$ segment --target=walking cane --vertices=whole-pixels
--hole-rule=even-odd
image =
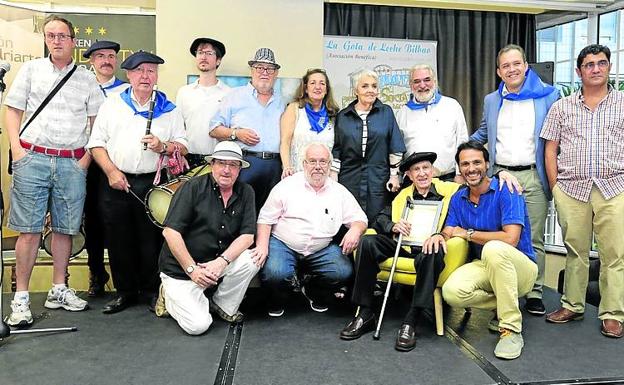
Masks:
[[[376,329],[373,337],[376,341],[380,339],[380,331],[390,290],[398,259],[399,253],[401,247],[403,234],[399,233],[396,250],[393,259],[392,265],[389,276],[388,283],[386,288],[384,297]],[[412,205],[412,198],[408,196],[403,211],[401,218],[402,219],[406,220],[408,216],[410,209]]]

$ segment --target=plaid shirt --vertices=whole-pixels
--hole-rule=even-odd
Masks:
[[[40,146],[59,149],[74,149],[84,147],[88,140],[88,118],[96,115],[100,106],[104,100],[104,96],[97,82],[94,74],[84,68],[78,67],[75,72],[24,132],[21,138],[26,141]],[[13,82],[5,100],[6,105],[25,112],[20,130],[54,87],[73,67],[74,61],[61,70],[54,66],[49,57],[30,60],[23,64]]]
[[[547,140],[558,141],[560,146],[560,154],[558,158],[558,170],[557,183],[561,190],[572,197],[584,202],[588,202],[594,182],[606,200],[610,199],[624,192],[624,93],[615,90],[610,87],[607,95],[598,105],[594,112],[584,104],[582,92],[578,91],[567,97],[556,102],[550,110],[541,132],[541,137]]]

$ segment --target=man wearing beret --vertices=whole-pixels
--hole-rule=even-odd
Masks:
[[[87,302],[77,296],[65,283],[71,245],[71,237],[80,231],[85,193],[86,177],[91,158],[84,148],[87,142],[89,129],[104,99],[92,73],[76,66],[72,56],[75,45],[74,26],[67,20],[52,14],[44,20],[43,35],[50,56],[25,62],[17,75],[6,97],[6,126],[13,157],[13,177],[11,189],[11,203],[8,227],[20,233],[15,247],[16,265],[16,290],[8,323],[12,326],[26,326],[33,323],[28,290],[30,277],[35,263],[47,212],[51,212],[53,268],[53,288],[49,291],[45,304],[46,308],[79,311],[87,308]],[[68,79],[38,115],[32,116],[62,77]]]
[[[96,162],[92,162],[88,170],[84,213],[86,246],[90,274],[88,296],[93,297],[103,295],[105,290],[105,284],[109,281],[109,276],[105,269],[104,260],[104,229],[99,209],[100,193],[100,180],[103,176],[102,172]],[[96,41],[81,55],[88,60],[95,72],[97,81],[104,96],[119,93],[128,88],[129,84],[115,77],[115,72],[117,68],[117,54],[120,48],[118,43],[110,41]]]
[[[145,134],[153,90],[158,78],[158,65],[164,63],[163,59],[149,52],[139,51],[129,56],[120,67],[125,69],[131,86],[119,94],[109,96],[101,107],[87,147],[107,177],[101,182],[103,215],[107,238],[109,257],[114,285],[118,296],[104,307],[103,312],[109,314],[121,311],[137,302],[141,296],[153,310],[159,283],[157,260],[162,241],[159,229],[147,217],[143,203],[145,195],[152,187],[158,170],[160,154],[170,155],[176,146],[186,154],[186,142],[182,116],[179,110],[161,91],[156,92],[150,134]]]
[[[97,81],[106,97],[110,93],[120,93],[130,86],[129,84],[115,77],[115,73],[117,69],[117,54],[120,49],[120,45],[112,41],[96,41],[84,52],[82,56],[87,59],[92,66],[95,72]]]
[[[441,218],[445,217],[450,197],[460,186],[455,183],[433,179],[434,169],[433,165],[438,155],[432,152],[413,153],[401,163],[400,170],[412,181],[411,185],[401,191],[393,201],[391,206],[385,207],[375,219],[371,226],[377,233],[376,235],[365,235],[362,239],[356,255],[356,270],[352,298],[352,302],[360,307],[359,313],[340,333],[341,339],[350,340],[358,338],[363,334],[375,328],[375,315],[373,309],[373,294],[380,263],[393,256],[398,243],[392,237],[399,234],[408,236],[411,230],[411,223],[400,218],[408,196],[415,200],[444,201]],[[445,252],[441,247],[435,250],[424,250],[416,246],[409,251],[401,247],[399,256],[414,259],[414,264],[418,278],[414,287],[411,306],[398,332],[395,348],[400,351],[411,351],[416,344],[415,331],[415,324],[422,314],[423,309],[433,309],[433,295],[439,276],[445,265],[444,260]]]
[[[177,94],[176,103],[183,116],[186,130],[186,134],[189,146],[186,157],[191,169],[204,163],[205,156],[212,153],[216,144],[217,140],[209,135],[210,129],[210,121],[215,114],[223,97],[231,88],[217,78],[216,72],[226,52],[224,44],[214,39],[202,37],[194,40],[190,47],[190,53],[195,57],[195,61],[200,77],[194,82],[180,88]]]
[[[247,85],[235,88],[225,96],[210,124],[211,129],[210,135],[218,140],[230,140],[235,141],[241,146],[245,160],[250,163],[250,167],[241,172],[240,179],[253,187],[256,195],[256,209],[259,213],[271,190],[281,179],[281,163],[279,151],[280,141],[280,119],[285,106],[279,91],[274,90],[274,85],[277,79],[280,66],[276,61],[273,51],[268,48],[259,48],[256,53],[254,58],[248,62],[251,70],[251,81]]]

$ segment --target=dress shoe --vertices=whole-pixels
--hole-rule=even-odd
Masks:
[[[601,333],[608,337],[617,338],[621,338],[624,333],[622,324],[623,323],[613,319],[602,319]]]
[[[373,313],[368,319],[364,319],[360,316],[355,317],[340,333],[340,338],[344,340],[351,340],[356,339],[360,337],[364,334],[371,331],[375,329],[375,317]]]
[[[395,345],[395,349],[399,351],[406,352],[413,350],[416,344],[415,331],[414,326],[407,324],[402,324],[398,332],[397,339]]]
[[[87,294],[90,297],[97,297],[105,295],[105,285],[108,281],[110,277],[108,273],[105,270],[102,274],[97,274],[91,273],[90,275],[89,286]]]
[[[545,320],[552,323],[565,323],[576,320],[582,320],[584,317],[584,313],[577,313],[572,311],[565,308],[561,308],[558,310],[548,314]]]
[[[524,308],[527,312],[533,315],[537,316],[541,316],[545,314],[545,307],[541,298],[527,298],[526,301]]]
[[[102,310],[102,313],[107,314],[112,314],[120,312],[131,306],[136,304],[137,300],[136,296],[126,295],[120,295],[114,299],[106,304]]]

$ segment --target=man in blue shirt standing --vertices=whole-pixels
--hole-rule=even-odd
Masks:
[[[220,141],[227,140],[236,141],[242,149],[245,161],[250,163],[250,168],[241,171],[240,180],[251,185],[255,191],[256,203],[256,212],[259,212],[272,188],[280,181],[282,169],[279,150],[280,142],[280,119],[285,106],[280,94],[274,87],[279,71],[280,65],[276,63],[273,51],[268,48],[259,48],[256,53],[254,58],[248,62],[251,69],[251,81],[247,85],[232,89],[230,93],[224,97],[220,106],[210,124],[210,136]]]
[[[514,359],[520,356],[524,344],[522,336],[522,317],[517,298],[525,295],[532,289],[538,270],[535,260],[535,253],[531,244],[531,231],[526,205],[523,196],[505,189],[499,189],[499,180],[488,178],[486,173],[489,166],[489,154],[483,145],[473,140],[459,145],[456,155],[459,170],[467,185],[456,193],[451,199],[445,226],[441,233],[430,238],[423,247],[445,247],[445,241],[456,236],[464,238],[469,242],[471,255],[476,259],[454,271],[447,280],[442,289],[444,299],[450,305],[456,307],[468,307],[495,310],[497,314],[490,323],[490,328],[497,328],[500,333],[500,339],[494,351],[496,357],[506,359]]]

